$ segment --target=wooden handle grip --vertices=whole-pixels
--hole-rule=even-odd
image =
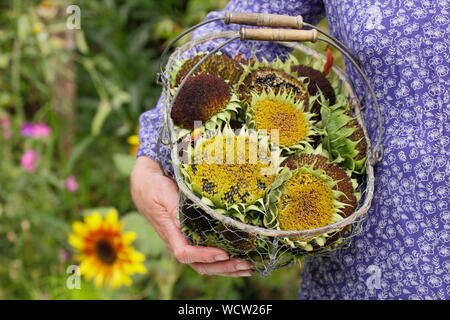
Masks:
[[[272,14],[268,14],[246,13],[226,12],[224,22],[227,24],[237,24],[255,26],[276,27],[274,28],[281,27],[302,29],[303,23],[302,16],[292,16]]]
[[[279,29],[274,29],[262,28],[258,29],[240,28],[240,40],[249,40],[272,41],[306,41],[315,42],[318,37],[318,33],[316,29],[308,30]]]

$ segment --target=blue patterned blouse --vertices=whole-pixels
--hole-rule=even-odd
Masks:
[[[449,200],[450,180],[449,133],[450,93],[449,89],[450,47],[449,28],[450,0],[232,0],[223,11],[246,12],[261,12],[303,16],[306,22],[316,23],[326,16],[333,35],[346,44],[359,59],[374,88],[381,107],[384,120],[383,144],[385,148],[385,158],[376,168],[376,187],[373,204],[361,233],[354,238],[350,246],[328,255],[308,259],[303,272],[299,294],[299,299],[450,299],[450,221]],[[156,142],[162,123],[162,103],[161,98],[156,107],[140,116],[140,144],[138,155],[156,158]],[[285,54],[285,49],[274,44],[260,42],[255,54],[268,59]],[[216,22],[196,31],[194,37],[208,33],[238,28],[239,27]],[[365,113],[369,134],[374,135],[376,125],[373,107],[369,99]],[[236,42],[222,50],[232,55],[238,52],[250,56],[249,44]],[[347,71],[361,96],[365,95],[366,89],[354,69],[347,63]],[[169,157],[167,149],[163,149],[161,160],[167,167]],[[222,16],[223,12],[211,12],[206,18]],[[199,50],[206,50],[215,46],[209,42]]]

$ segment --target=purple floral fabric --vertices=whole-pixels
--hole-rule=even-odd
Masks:
[[[382,109],[384,134],[382,140],[385,150],[384,160],[376,166],[376,186],[374,199],[361,233],[354,237],[350,245],[327,255],[307,259],[302,275],[298,299],[450,299],[450,222],[449,199],[450,190],[449,123],[450,104],[449,77],[449,34],[450,2],[446,0],[277,0],[238,1],[232,0],[225,10],[244,12],[265,12],[303,16],[306,22],[316,23],[326,14],[332,34],[344,42],[361,61],[364,72],[368,75]],[[141,115],[139,156],[156,157],[155,144],[160,129],[162,100],[157,107]],[[285,50],[272,43],[259,43],[256,48],[249,43],[234,43],[226,51],[231,54],[240,52],[247,56],[253,54],[270,59],[285,54]],[[375,138],[377,126],[376,116],[364,85],[352,66],[347,64],[347,70],[361,98],[366,97],[365,119],[371,136]],[[202,27],[195,35],[234,28],[218,22],[212,26]],[[161,161],[169,166],[167,150],[163,149]],[[211,12],[207,18],[219,16],[221,12]]]

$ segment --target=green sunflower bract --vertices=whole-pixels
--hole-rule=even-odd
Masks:
[[[331,153],[334,162],[341,164],[344,167],[357,173],[363,174],[365,169],[367,143],[366,142],[363,130],[359,125],[355,118],[351,116],[348,102],[342,99],[338,99],[338,102],[334,105],[329,107],[327,103],[323,103],[321,108],[322,124],[326,136],[322,140],[322,145]]]

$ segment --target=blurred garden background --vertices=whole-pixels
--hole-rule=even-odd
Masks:
[[[222,9],[228,0],[46,0],[0,0],[0,299],[295,299],[299,280],[300,267],[285,268],[266,278],[256,277],[238,279],[200,276],[191,269],[177,263],[151,228],[136,211],[129,192],[129,176],[138,142],[136,134],[139,114],[154,106],[161,90],[155,83],[159,56],[167,43],[186,28],[202,20],[209,11]],[[114,208],[118,212],[125,232],[133,232],[138,236],[131,245],[144,256],[146,272],[132,276],[132,285],[112,289],[82,278],[80,289],[71,290],[67,287],[68,267],[76,263],[74,248],[69,241],[73,223],[96,213],[104,214]],[[69,16],[65,8],[76,4],[81,10],[81,30],[67,30],[66,23]]]

